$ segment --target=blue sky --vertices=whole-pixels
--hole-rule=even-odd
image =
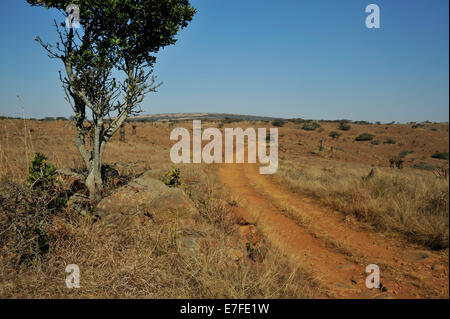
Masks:
[[[165,83],[156,94],[149,94],[142,105],[144,113],[207,112],[250,114],[281,117],[297,117],[319,119],[344,119],[378,121],[448,121],[449,117],[449,0],[282,0],[278,1],[246,0],[192,0],[198,12],[191,24],[179,34],[178,44],[160,51],[154,73]],[[34,39],[38,35],[45,40],[55,40],[55,31],[52,25],[53,19],[64,20],[62,16],[51,10],[29,7],[25,0],[2,0],[0,14],[0,115],[21,116],[21,107],[15,95],[20,95],[24,101],[26,117],[68,116],[72,114],[59,82],[58,71],[63,67],[59,61],[49,59]],[[367,29],[365,7],[371,3],[378,4],[381,12],[381,29]]]

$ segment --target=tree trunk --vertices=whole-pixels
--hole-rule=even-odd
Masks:
[[[89,196],[91,200],[96,201],[100,200],[101,196],[101,192],[103,187],[101,172],[101,159],[98,157],[94,158],[93,158],[89,172],[85,182],[86,186],[87,187],[89,192]]]
[[[101,173],[102,157],[102,153],[103,148],[101,148],[101,135],[103,127],[103,123],[99,122],[94,124],[94,145],[92,150],[92,154],[90,163],[89,172],[85,182],[89,192],[89,196],[91,200],[96,201],[100,200],[103,187],[102,177]]]

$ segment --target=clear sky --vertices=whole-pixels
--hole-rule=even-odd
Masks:
[[[254,0],[191,0],[198,12],[189,26],[179,34],[178,43],[161,51],[154,71],[164,83],[158,93],[148,95],[142,105],[144,113],[211,112],[249,114],[282,117],[297,117],[317,119],[346,119],[389,122],[394,121],[449,121],[449,0],[282,0],[276,1]],[[62,66],[60,61],[49,59],[34,38],[39,34],[43,40],[51,41],[55,39],[53,19],[64,20],[62,16],[54,11],[28,6],[25,0],[1,0],[0,21],[0,115],[21,116],[21,109],[17,94],[23,98],[26,117],[72,116],[70,106],[63,100],[64,94],[59,82],[58,71]],[[381,29],[367,29],[365,7],[372,3],[378,4],[381,12]]]

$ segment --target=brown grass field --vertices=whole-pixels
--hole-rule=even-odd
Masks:
[[[412,124],[350,124],[350,131],[341,131],[336,122],[320,122],[320,128],[312,131],[302,130],[303,125],[287,121],[279,130],[279,169],[273,176],[259,175],[254,164],[180,164],[184,192],[193,200],[198,212],[190,217],[187,227],[177,212],[168,212],[152,219],[146,218],[143,212],[121,216],[114,220],[85,217],[68,209],[45,215],[45,231],[49,247],[45,254],[28,254],[30,243],[23,232],[27,227],[33,200],[21,205],[31,195],[25,184],[29,166],[36,152],[44,153],[57,168],[83,169],[83,163],[74,144],[75,130],[73,123],[60,120],[51,122],[13,119],[0,119],[0,298],[449,298],[449,177],[436,177],[432,169],[448,166],[448,160],[431,157],[437,152],[449,152],[449,123],[425,123],[414,128]],[[108,164],[119,162],[133,164],[126,177],[130,179],[149,169],[168,171],[173,167],[168,154],[174,142],[169,140],[170,132],[177,125],[192,129],[192,122],[137,123],[137,135],[130,135],[131,127],[127,123],[125,143],[115,136],[107,147],[103,161]],[[188,253],[177,245],[181,232],[194,231],[201,233],[202,249]],[[65,285],[65,266],[73,262],[81,266],[81,289],[67,289]],[[372,263],[380,266],[383,289],[365,288],[365,266]],[[270,122],[245,122],[227,123],[207,121],[201,127],[272,127]],[[403,169],[391,168],[389,160],[394,157],[402,157]],[[374,135],[373,141],[354,141],[362,132]],[[343,134],[334,140],[329,135],[332,130]],[[373,177],[367,177],[372,168],[376,168]],[[261,258],[254,258],[255,251],[261,252]],[[258,238],[249,238],[249,232]]]

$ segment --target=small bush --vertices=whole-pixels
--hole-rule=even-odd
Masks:
[[[43,154],[37,152],[29,168],[29,174],[27,180],[27,184],[30,186],[46,186],[50,185],[53,181],[56,175],[56,167],[46,161],[49,159]]]
[[[380,144],[380,140],[374,140],[370,143],[373,145],[379,145]]]
[[[416,164],[411,167],[414,168],[423,170],[432,171],[436,169],[436,167],[429,165],[424,162],[420,162],[419,164]]]
[[[285,122],[286,121],[280,120],[274,120],[276,121],[272,121],[272,126],[279,127],[280,127],[284,126]]]
[[[329,136],[333,138],[334,139],[340,138],[339,137],[343,134],[336,131],[333,131],[329,133]]]
[[[449,159],[449,153],[447,152],[435,152],[431,157],[433,158],[447,160]]]
[[[375,136],[371,134],[367,133],[364,133],[360,134],[357,138],[356,136],[355,141],[368,141],[372,140]]]
[[[305,122],[305,120],[301,118],[293,118],[295,119],[290,119],[287,121],[291,122],[295,124],[301,124]]]
[[[341,124],[340,122],[339,130],[347,131],[351,129],[351,126],[343,122]]]
[[[169,187],[177,187],[181,186],[182,182],[181,181],[181,171],[179,168],[175,167],[174,168],[167,172],[164,177],[163,180],[164,184],[168,186]]]
[[[305,123],[302,128],[304,130],[309,131],[313,131],[321,126],[320,125],[320,124],[316,122],[311,122],[313,123]]]
[[[390,138],[389,138],[383,142],[385,143],[383,144],[396,144],[396,141],[394,139]]]

